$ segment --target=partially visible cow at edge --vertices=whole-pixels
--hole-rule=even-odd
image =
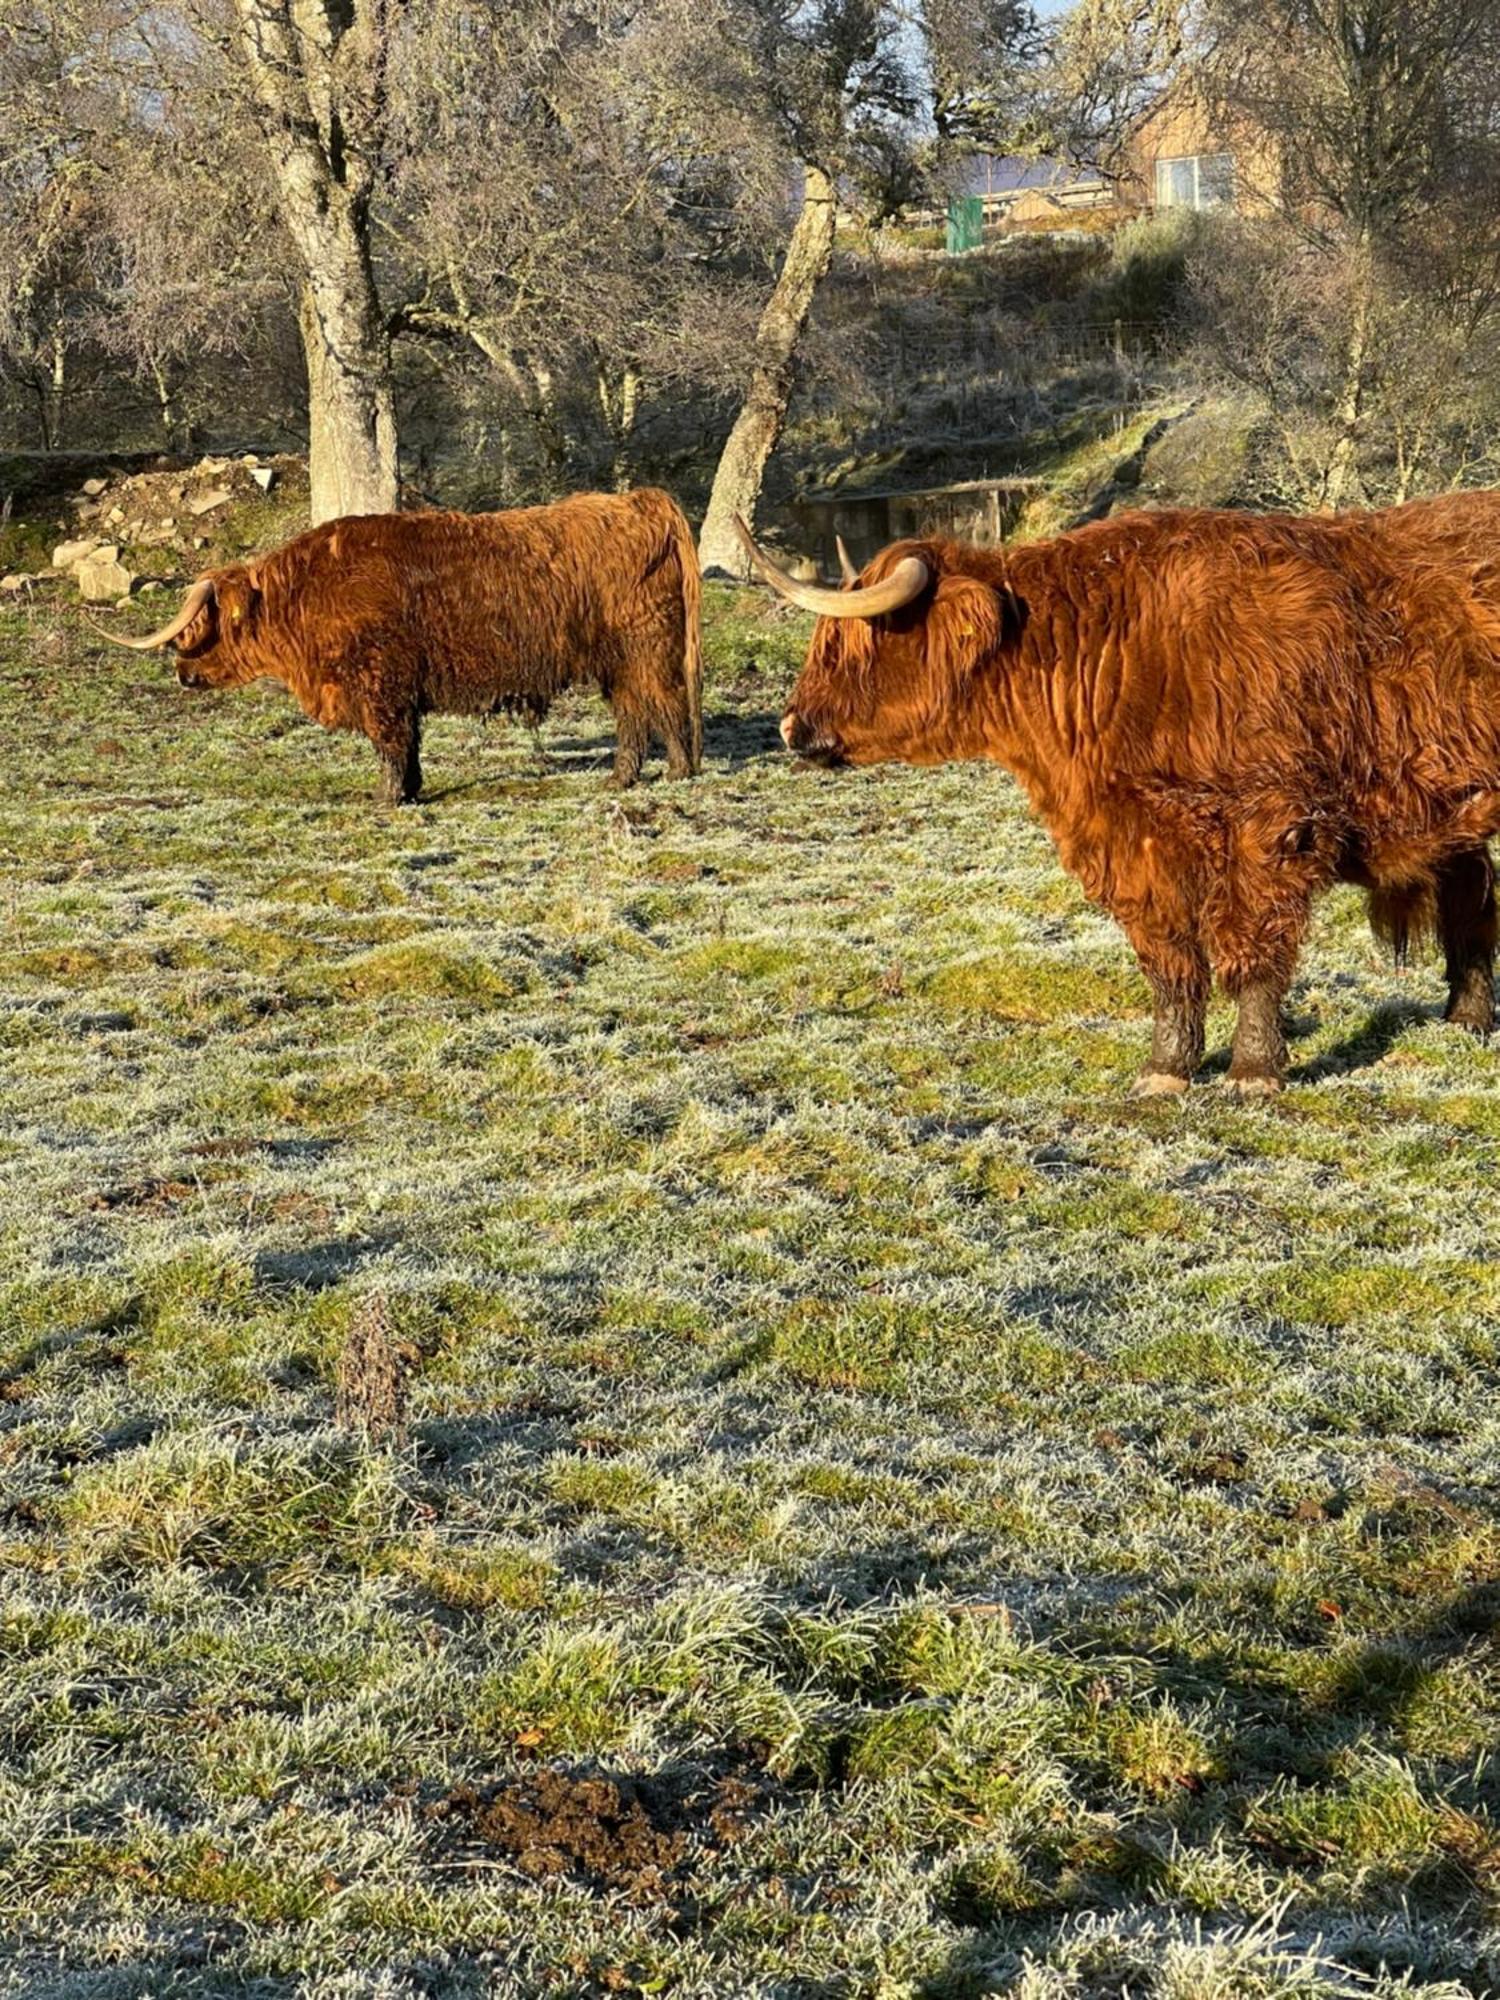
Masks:
[[[1279,1088],[1287,1066],[1281,1014],[1316,892],[1339,880],[1367,889],[1374,928],[1403,952],[1409,933],[1435,931],[1447,958],[1448,1019],[1484,1037],[1493,1026],[1496,907],[1488,840],[1500,827],[1500,494],[1467,493],[1366,514],[1313,517],[1180,511],[1121,515],[1032,545],[982,550],[942,540],[897,543],[837,590],[798,584],[744,539],[780,595],[821,614],[781,729],[789,749],[824,765],[994,759],[1017,775],[1071,872],[1127,932],[1153,994],[1155,1031],[1139,1094],[1183,1092],[1201,1060],[1211,975],[1239,1002],[1228,1085],[1247,1094]]]
[[[696,773],[702,755],[700,581],[692,530],[671,496],[651,488],[624,495],[580,495],[553,505],[482,515],[436,512],[347,517],[315,527],[262,558],[218,569],[194,582],[177,616],[157,633],[116,642],[143,651],[175,647],[180,682],[190,688],[225,688],[267,677],[281,682],[313,719],[330,728],[362,731],[382,760],[381,803],[414,802],[421,791],[420,734],[424,715],[517,712],[538,720],[561,691],[585,680],[598,684],[615,713],[614,781],[625,787],[638,778],[653,728],[665,739],[670,774]]]

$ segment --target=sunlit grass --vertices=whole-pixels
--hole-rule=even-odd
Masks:
[[[1123,943],[1067,879],[1004,774],[982,768],[827,775],[793,768],[773,734],[806,627],[752,598],[711,591],[709,766],[701,781],[610,792],[608,711],[580,697],[540,733],[441,721],[429,732],[430,803],[381,815],[366,746],[314,730],[272,689],[193,700],[157,662],[106,658],[77,621],[39,608],[0,612],[0,715],[15,761],[0,813],[6,897],[0,939],[0,1983],[15,1994],[641,1992],[1199,1999],[1496,1990],[1496,1789],[1496,1176],[1500,1059],[1436,1022],[1437,971],[1392,972],[1344,893],[1323,907],[1294,995],[1292,1088],[1269,1108],[1229,1100],[1211,1074],[1181,1105],[1125,1098],[1148,1037],[1146,994]],[[681,1876],[624,1887],[454,1844],[437,1802],[554,1764],[675,1784],[727,1776],[751,1803],[686,1812]],[[333,1425],[338,1356],[372,1297],[413,1363],[401,1434],[367,1441]]]

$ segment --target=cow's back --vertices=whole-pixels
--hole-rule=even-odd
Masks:
[[[294,604],[301,638],[326,672],[398,657],[420,676],[423,705],[439,711],[482,712],[504,702],[543,705],[574,680],[609,680],[634,625],[651,616],[656,596],[679,594],[674,578],[663,577],[664,592],[652,592],[649,579],[660,562],[662,530],[650,492],[628,496],[582,495],[558,503],[483,515],[434,510],[344,518],[312,530],[266,560],[266,584],[282,583],[278,596]]]

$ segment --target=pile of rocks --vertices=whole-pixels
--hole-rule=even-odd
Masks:
[[[212,549],[215,529],[232,503],[305,486],[305,467],[298,458],[249,454],[237,458],[207,457],[189,466],[162,459],[152,469],[90,478],[65,498],[69,512],[55,522],[65,537],[52,550],[50,570],[37,575],[14,574],[0,579],[0,592],[16,593],[33,584],[60,578],[70,580],[87,603],[123,603],[143,581],[133,566],[147,549],[163,551],[162,571],[173,578],[202,564],[203,552]]]
[[[93,603],[116,602],[129,597],[138,580],[134,573],[119,560],[118,544],[101,542],[91,537],[63,542],[53,549],[51,566],[54,573],[72,576],[84,601]]]

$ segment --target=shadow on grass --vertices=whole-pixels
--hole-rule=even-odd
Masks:
[[[1316,1083],[1330,1077],[1378,1065],[1409,1027],[1427,1021],[1443,1027],[1441,1011],[1410,999],[1380,1003],[1359,1026],[1317,1058],[1293,1071],[1292,1080],[1299,1083]],[[1312,1032],[1310,1025],[1301,1029],[1303,1034]]]
[[[368,1260],[390,1247],[390,1239],[355,1236],[286,1250],[258,1252],[253,1263],[254,1283],[275,1290],[295,1289],[312,1292],[330,1289],[358,1271]]]
[[[1289,1068],[1288,1081],[1294,1084],[1315,1084],[1333,1077],[1378,1065],[1409,1027],[1426,1022],[1445,1030],[1441,1009],[1409,999],[1378,1003],[1362,1023],[1312,1060]],[[1322,1025],[1316,1016],[1290,1016],[1284,1028],[1291,1051],[1315,1034]],[[1206,1055],[1197,1075],[1204,1079],[1222,1077],[1230,1068],[1231,1054],[1228,1043]]]
[[[767,759],[791,763],[779,734],[781,717],[779,712],[755,712],[743,714],[722,713],[713,717],[705,732],[705,756],[722,762],[733,772]]]
[[[144,1299],[134,1294],[122,1304],[78,1324],[38,1336],[16,1350],[14,1361],[0,1370],[0,1403],[12,1400],[19,1385],[41,1364],[73,1350],[85,1365],[101,1371],[120,1365],[116,1341],[124,1341],[143,1325]]]
[[[1382,1639],[1303,1651],[1323,1654],[1328,1664],[1315,1696],[1267,1662],[1257,1671],[1237,1655],[1204,1655],[1149,1644],[1160,1696],[1186,1704],[1215,1704],[1220,1771],[1162,1799],[1100,1850],[1082,1875],[1026,1881],[1020,1903],[1005,1873],[992,1886],[959,1870],[941,1892],[945,1914],[969,1933],[917,1989],[922,2000],[955,2000],[1012,1990],[1026,1957],[1041,1961],[1095,1912],[1118,1906],[1120,1894],[1166,1878],[1168,1861],[1181,1848],[1202,1853],[1245,1844],[1297,1889],[1307,1923],[1287,1935],[1286,1950],[1293,1957],[1319,1907],[1317,1876],[1340,1857],[1313,1812],[1303,1825],[1247,1817],[1247,1796],[1279,1784],[1290,1802],[1319,1796],[1315,1788],[1347,1787],[1349,1755],[1374,1753],[1399,1763],[1410,1757],[1404,1725],[1452,1662],[1500,1637],[1500,1582],[1488,1580],[1458,1588],[1437,1610]],[[1452,1977],[1458,1991],[1493,1991],[1468,1984],[1487,1952],[1487,1910],[1497,1863],[1493,1819],[1500,1802],[1500,1776],[1468,1755],[1421,1766],[1420,1791],[1437,1804],[1439,1818],[1427,1854],[1404,1865],[1373,1856],[1359,1867],[1362,1908],[1383,1904],[1403,1925],[1353,1939],[1327,1960],[1362,1981],[1380,1976]],[[1118,1630],[1061,1622],[1040,1636],[1054,1649],[1110,1662],[1132,1646]],[[1338,1888],[1327,1891],[1322,1917],[1347,1916]],[[1220,1918],[1229,1937],[1236,1934],[1235,1912],[1227,1907]],[[1183,1906],[1167,1895],[1160,1904],[1164,1918]],[[1280,1939],[1268,1931],[1265,1944],[1274,1953]],[[1433,1962],[1437,1940],[1449,1961]]]

